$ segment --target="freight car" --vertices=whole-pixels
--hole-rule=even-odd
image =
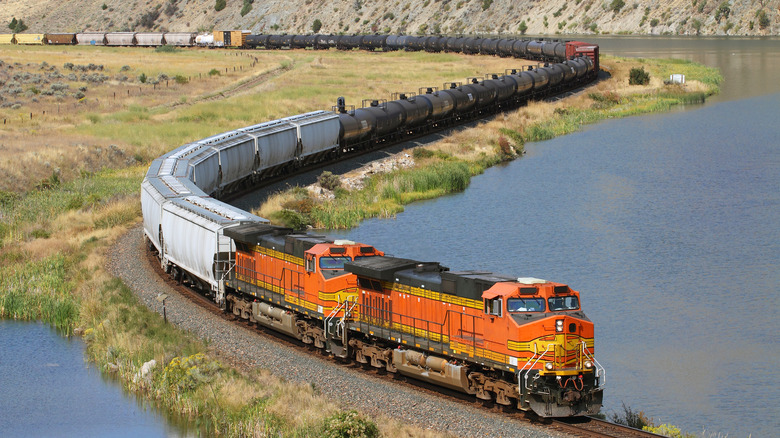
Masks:
[[[340,97],[334,110],[307,113],[219,134],[181,147],[153,161],[140,188],[145,242],[170,275],[203,291],[225,310],[242,318],[277,330],[341,357],[398,373],[546,416],[585,415],[599,411],[606,374],[594,357],[593,325],[581,310],[579,294],[563,284],[484,272],[452,272],[437,264],[389,257],[372,246],[315,235],[269,225],[266,220],[214,199],[266,178],[355,151],[360,151],[512,108],[530,99],[555,94],[594,79],[598,47],[582,43],[563,47],[579,56],[524,70],[517,70],[419,90],[418,94],[401,94],[391,101],[375,100],[354,110]],[[531,43],[472,39],[438,40],[390,37],[373,39],[326,36],[260,36],[246,38],[270,48],[296,47],[393,50],[413,43],[422,50],[476,50],[499,55],[509,47],[525,50]],[[553,54],[561,46],[549,46]]]

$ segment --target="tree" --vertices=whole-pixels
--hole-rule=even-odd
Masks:
[[[23,32],[28,29],[28,26],[22,22],[24,21],[20,19],[19,19],[14,30],[16,32],[14,33],[19,33]]]
[[[321,29],[322,25],[322,23],[320,19],[315,19],[312,25],[312,30],[315,34],[316,33]]]
[[[518,29],[518,31],[523,35],[525,34],[528,28],[528,27],[525,21],[523,21],[519,24]]]
[[[696,30],[696,34],[699,35],[700,33],[701,28],[702,24],[698,19],[694,19],[691,23],[692,27]]]
[[[218,12],[226,8],[226,0],[216,0],[215,3],[215,7],[214,5],[215,11],[217,11]]]
[[[614,13],[618,13],[625,5],[625,4],[624,0],[612,0],[612,1],[609,7],[609,10],[613,11]]]
[[[768,16],[764,10],[760,10],[757,14],[758,22],[760,29],[764,29],[770,25],[770,20]]]
[[[8,26],[11,30],[14,30],[16,28],[17,24],[17,20],[14,16]]]
[[[720,22],[722,17],[728,19],[730,12],[730,8],[727,1],[724,1],[724,2],[720,4],[716,11],[715,15],[715,19],[719,24]]]

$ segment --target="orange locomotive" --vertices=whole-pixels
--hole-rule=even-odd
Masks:
[[[504,405],[513,405],[548,418],[595,414],[601,406],[605,373],[594,358],[594,325],[580,309],[579,293],[562,284],[531,278],[519,278],[478,271],[452,272],[436,263],[426,263],[387,256],[368,245],[307,234],[296,234],[288,229],[262,224],[245,224],[224,231],[236,243],[235,266],[226,282],[227,289],[226,306],[236,315],[280,331],[342,357],[463,392]]]

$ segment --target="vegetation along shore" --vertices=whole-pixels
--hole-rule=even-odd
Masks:
[[[44,321],[60,329],[64,335],[82,334],[87,343],[89,358],[107,373],[116,375],[125,387],[169,410],[199,419],[209,433],[232,435],[337,436],[346,427],[372,435],[436,436],[432,431],[346,410],[338,401],[320,395],[315,388],[268,376],[285,370],[251,370],[224,362],[213,344],[171,324],[146,307],[124,282],[108,272],[105,260],[120,238],[140,223],[139,187],[150,160],[182,144],[221,132],[289,115],[330,107],[341,94],[353,105],[367,98],[385,98],[399,91],[509,68],[507,59],[447,54],[282,51],[268,52],[12,46],[0,48],[0,116],[5,124],[0,140],[0,317]],[[713,69],[682,61],[625,59],[602,56],[601,64],[611,77],[557,102],[538,102],[453,134],[435,143],[407,152],[414,165],[360,179],[361,184],[347,185],[344,178],[331,178],[332,199],[299,187],[274,197],[260,213],[279,222],[301,226],[350,227],[369,216],[389,217],[401,211],[405,203],[467,188],[470,177],[497,163],[521,156],[524,142],[548,139],[602,119],[667,110],[675,105],[701,101],[717,91],[721,75]],[[629,85],[630,70],[637,68],[650,74],[646,85]],[[685,86],[663,84],[673,72],[687,75]]]

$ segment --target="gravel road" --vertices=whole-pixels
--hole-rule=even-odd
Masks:
[[[162,314],[162,305],[155,298],[161,293],[168,294],[166,305],[167,318],[172,323],[204,339],[221,355],[243,367],[257,367],[266,369],[287,380],[314,384],[323,395],[339,401],[346,408],[353,408],[370,415],[384,415],[425,428],[462,436],[489,437],[563,437],[563,435],[510,418],[498,412],[480,407],[476,402],[473,406],[422,391],[416,391],[408,385],[396,384],[359,370],[352,369],[295,349],[272,337],[260,335],[238,325],[224,320],[199,307],[168,286],[148,263],[142,239],[142,226],[137,226],[120,238],[107,260],[108,271],[123,280],[138,296],[147,307]]]

